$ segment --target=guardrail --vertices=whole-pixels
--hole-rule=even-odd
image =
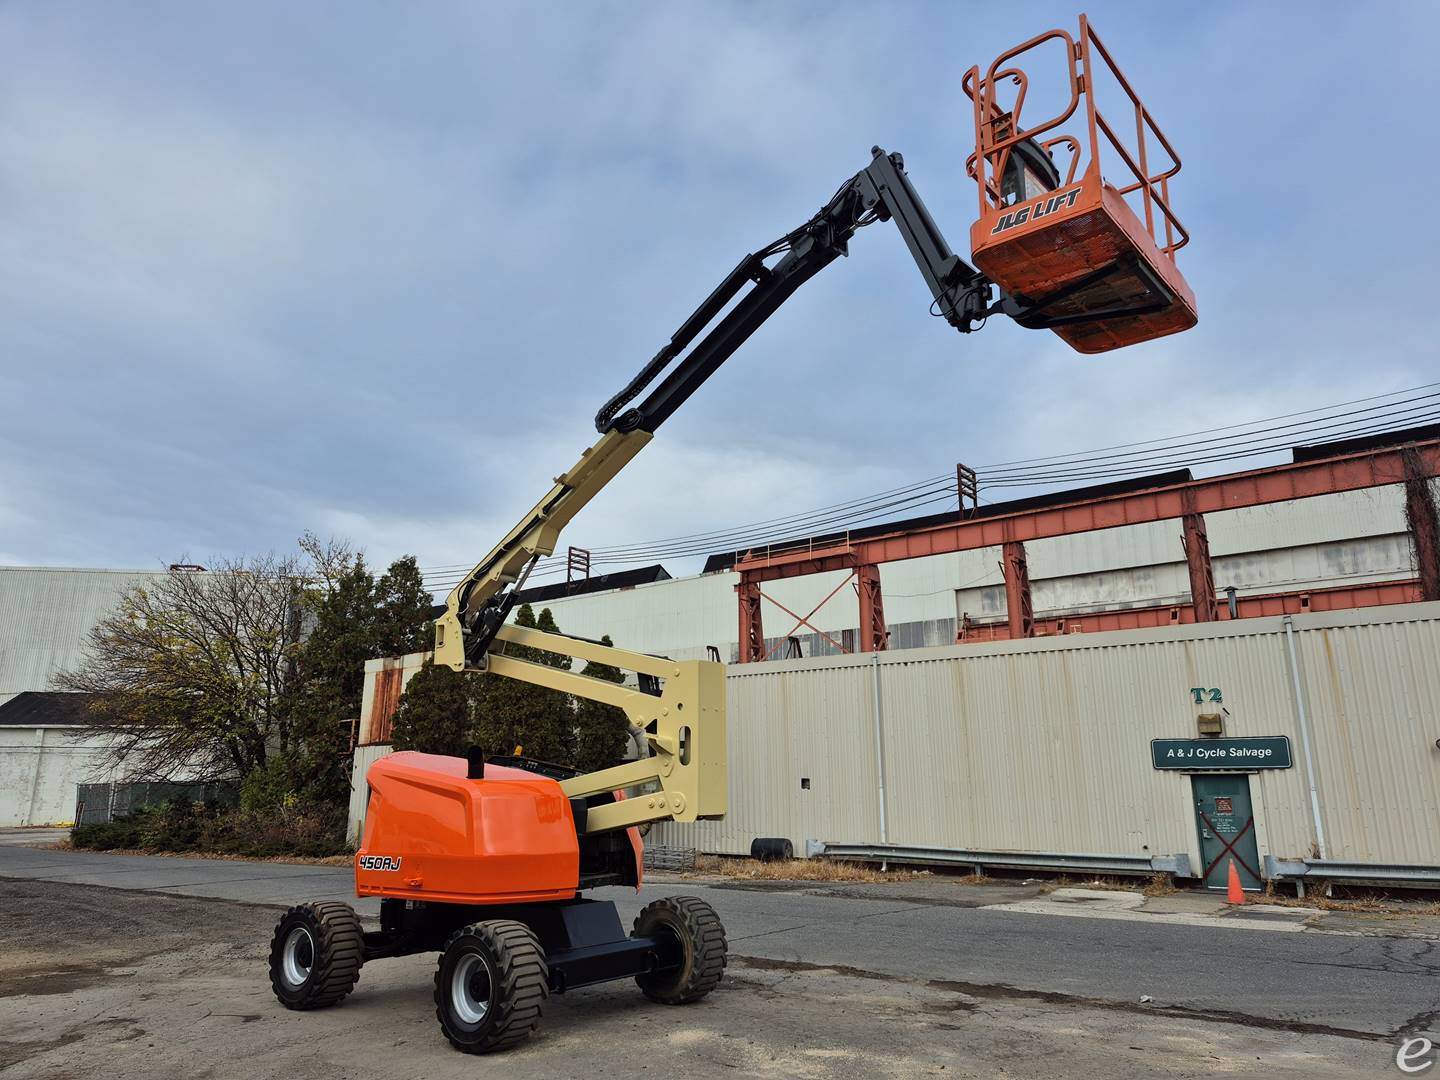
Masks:
[[[1304,896],[1306,879],[1440,888],[1440,866],[1412,864],[1384,864],[1322,859],[1284,859],[1266,854],[1263,860],[1263,873],[1266,880],[1295,881],[1300,895]]]
[[[1091,873],[1144,875],[1163,873],[1181,877],[1194,877],[1189,854],[1142,856],[1105,854],[1004,851],[988,851],[879,844],[852,844],[811,840],[806,843],[806,856],[859,861],[971,866],[979,870],[986,868],[1080,871]]]

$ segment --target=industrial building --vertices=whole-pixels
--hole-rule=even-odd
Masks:
[[[1246,881],[1324,871],[1390,880],[1440,880],[1440,853],[1431,830],[1440,799],[1440,552],[1434,528],[1440,441],[1429,429],[1295,451],[1289,464],[1201,479],[1174,473],[713,557],[710,572],[672,580],[659,568],[530,590],[523,599],[550,607],[564,632],[671,657],[728,660],[730,809],[724,821],[656,825],[651,840],[713,852],[743,854],[757,836],[787,837],[796,849],[986,865],[1166,872],[1214,883],[1217,835],[1232,838]],[[389,717],[423,653],[368,665],[351,827],[364,815],[363,768],[388,751]],[[1221,806],[1244,830],[1206,826]]]
[[[658,655],[728,661],[730,812],[724,822],[656,825],[654,842],[740,854],[756,836],[787,837],[801,853],[806,847],[972,863],[1166,869],[1203,879],[1210,859],[1193,810],[1198,796],[1251,806],[1244,862],[1255,878],[1305,860],[1393,867],[1440,865],[1429,825],[1440,805],[1436,670],[1440,670],[1440,559],[1433,532],[1440,434],[1425,429],[1295,452],[1288,464],[1206,478],[1170,473],[732,552],[714,552],[702,574],[674,578],[657,565],[527,590],[525,600],[552,608],[563,631]],[[82,733],[50,679],[80,661],[86,634],[128,588],[162,572],[0,567],[0,825],[63,822],[73,817],[77,784],[116,780],[101,741]],[[370,661],[358,737],[352,827],[364,816],[364,767],[388,751],[389,724],[406,680],[425,656]],[[1156,767],[1152,739],[1192,754],[1256,747],[1273,755],[1254,768]]]
[[[1433,518],[1438,428],[1427,428],[1293,450],[1291,464],[1198,479],[1185,470],[788,542],[782,546],[711,555],[699,576],[671,579],[661,566],[525,591],[521,599],[550,607],[564,632],[592,638],[608,633],[622,647],[680,658],[712,657],[737,663],[1234,619],[1260,615],[1346,609],[1437,597],[1423,587],[1421,574],[1440,575],[1436,538],[1426,530],[1426,508]]]
[[[84,733],[82,719],[65,694],[53,693],[52,678],[57,672],[77,666],[83,658],[86,638],[93,625],[114,609],[123,593],[165,572],[41,567],[0,567],[0,827],[68,823],[75,813],[77,784],[113,782],[118,777],[104,739]]]

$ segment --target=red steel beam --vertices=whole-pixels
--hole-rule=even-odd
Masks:
[[[1418,578],[1361,585],[1352,585],[1295,592],[1251,595],[1237,598],[1237,619],[1353,609],[1422,601],[1421,588]],[[1097,612],[1035,619],[1035,637],[1082,632],[1087,633],[1150,628],[1198,622],[1192,605],[1180,604]],[[963,644],[1013,639],[1008,620],[994,623],[967,623],[958,639]],[[1230,621],[1228,608],[1218,608],[1220,621]]]
[[[1412,471],[1429,478],[1440,475],[1440,440],[1429,440],[1401,448],[1391,447],[1308,462],[1282,465],[1088,500],[961,521],[849,541],[835,547],[774,554],[738,562],[735,568],[745,581],[759,582],[853,568],[856,564],[881,563],[980,548],[1183,517],[1187,513],[1204,514],[1400,483],[1407,479],[1405,458],[1410,456]]]
[[[779,601],[761,592],[760,597],[775,605],[788,615],[797,620],[795,624],[781,639],[777,639],[777,649],[780,641],[789,640],[801,626],[805,626],[834,645],[839,652],[844,653],[850,652],[841,642],[837,641],[809,620],[851,580],[848,575],[803,617]],[[764,650],[759,660],[769,659],[770,650]]]

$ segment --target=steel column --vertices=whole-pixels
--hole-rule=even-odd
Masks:
[[[1003,546],[1003,569],[1006,593],[1008,626],[1011,639],[1034,637],[1034,616],[1026,556],[1024,544],[1018,541],[1006,541]]]
[[[1211,622],[1218,618],[1211,556],[1204,516],[1190,511],[1183,516],[1183,545],[1186,556],[1193,610],[1196,622]]]
[[[1401,451],[1405,474],[1406,514],[1416,568],[1423,600],[1440,600],[1440,522],[1427,471],[1416,447],[1408,447]]]
[[[885,620],[879,569],[876,564],[866,564],[858,567],[856,571],[860,618],[860,652],[883,652],[888,646],[888,632]]]
[[[744,577],[736,588],[739,599],[739,642],[737,659],[739,663],[758,662],[764,658],[765,648],[760,586],[758,581]]]

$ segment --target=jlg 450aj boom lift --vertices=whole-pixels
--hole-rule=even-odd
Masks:
[[[383,758],[370,768],[368,809],[355,870],[357,894],[382,898],[379,930],[366,931],[345,903],[315,903],[292,908],[279,922],[272,943],[269,972],[276,997],[293,1010],[333,1005],[353,990],[363,961],[428,951],[441,953],[433,992],[440,1025],[453,1046],[472,1053],[511,1047],[535,1030],[548,994],[631,976],[653,1001],[693,1003],[718,985],[726,962],[725,932],[713,908],[698,898],[670,895],[644,907],[627,936],[613,903],[582,896],[596,887],[641,883],[640,824],[661,820],[692,821],[724,816],[727,796],[724,666],[642,655],[584,640],[506,624],[512,606],[537,558],[553,554],[561,529],[647,444],[658,427],[802,284],[842,254],[859,228],[884,220],[896,224],[933,296],[932,311],[964,334],[1002,314],[1027,327],[1051,329],[1081,352],[1099,352],[1186,329],[1196,323],[1194,300],[1174,261],[1187,236],[1169,206],[1169,183],[1180,161],[1082,16],[1078,37],[1054,30],[1003,54],[987,71],[968,71],[963,86],[972,101],[977,144],[967,166],[979,189],[980,217],[971,230],[975,267],[952,252],[912,186],[900,155],[880,150],[805,224],[745,258],[595,419],[600,437],[505,538],[456,585],[436,626],[435,661],[457,670],[515,679],[618,706],[647,737],[649,755],[589,775],[521,758],[464,759],[405,752]],[[1028,81],[1017,60],[1036,49],[1060,54],[1069,102],[1056,117],[1021,126]],[[511,643],[634,672],[638,686],[619,685],[505,655]],[[1106,117],[1095,106],[1095,86],[1103,78],[1121,101],[1124,115]]]

